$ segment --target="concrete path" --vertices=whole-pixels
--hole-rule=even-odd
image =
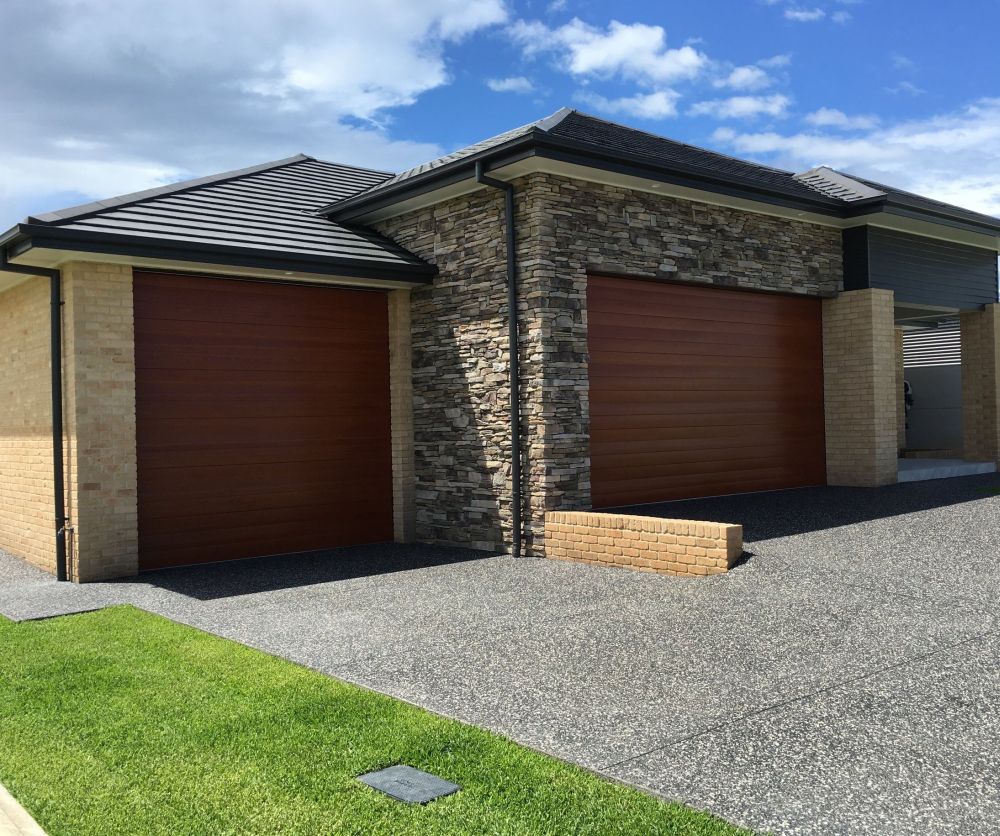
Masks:
[[[47,836],[42,829],[20,804],[7,790],[4,786],[0,784],[0,836]]]
[[[518,741],[750,827],[784,833],[1000,833],[1000,631],[996,603],[1000,589],[1000,478],[994,475],[864,490],[816,489],[646,507],[647,513],[745,523],[749,559],[728,575],[693,581],[538,560],[521,560],[427,547],[367,547],[317,555],[151,573],[131,582],[78,587],[56,583],[12,558],[0,559],[0,615],[29,619],[125,601],[507,735]]]

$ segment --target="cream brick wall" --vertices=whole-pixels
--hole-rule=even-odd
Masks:
[[[898,474],[897,423],[897,382],[893,292],[876,288],[848,292],[823,302],[824,381],[826,424],[827,474],[829,485],[876,486],[896,483]]]
[[[397,542],[409,543],[415,540],[416,532],[414,443],[410,290],[397,290],[388,295],[389,315],[391,426],[392,450],[394,537]]]
[[[631,515],[589,512],[548,512],[545,516],[545,557],[552,559],[622,567],[640,571],[683,576],[702,576],[726,572],[742,555],[742,526],[700,521],[664,519]]]
[[[1000,305],[992,304],[980,312],[962,314],[961,321],[962,388],[963,406],[964,455],[967,459],[983,461],[1000,461]]]
[[[0,417],[0,547],[49,572],[55,573],[55,550],[51,416],[49,279],[30,277],[0,295]]]
[[[64,303],[65,399],[68,469],[67,477],[68,495],[67,512],[72,528],[68,542],[70,578],[76,581],[87,581],[132,575],[138,572],[137,548],[135,379],[132,272],[129,266],[78,262],[63,266]]]

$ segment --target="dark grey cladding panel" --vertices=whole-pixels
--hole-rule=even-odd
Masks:
[[[974,310],[998,300],[998,259],[995,251],[869,226],[844,229],[844,288],[850,290],[869,287],[893,290],[898,303],[950,307],[962,310]]]

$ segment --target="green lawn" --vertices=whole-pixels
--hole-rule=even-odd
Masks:
[[[50,834],[228,834],[232,833],[459,834],[734,834],[740,831],[703,813],[660,801],[485,732],[127,606],[21,625],[0,618],[0,779]],[[464,791],[424,806],[402,805],[358,783],[355,775],[397,763],[407,763],[460,783]]]

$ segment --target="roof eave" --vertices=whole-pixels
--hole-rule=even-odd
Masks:
[[[662,182],[693,187],[701,190],[748,198],[827,215],[838,215],[840,207],[837,203],[819,195],[814,199],[803,198],[753,183],[742,178],[717,175],[709,170],[677,163],[665,164],[647,156],[612,151],[587,143],[564,138],[547,136],[539,139],[539,145],[545,152],[545,157],[593,166],[594,161],[602,161],[602,169],[634,174]]]
[[[421,173],[393,185],[349,197],[316,210],[316,214],[340,221],[345,221],[369,213],[374,209],[390,205],[417,194],[468,178],[467,170],[474,170],[476,162],[519,154],[516,159],[531,155],[538,129],[533,130],[508,141]]]
[[[5,232],[0,235],[0,247],[4,247],[7,246],[25,234],[23,224],[16,224]]]
[[[889,197],[867,201],[858,201],[846,206],[843,213],[844,218],[856,218],[872,214],[883,213],[925,221],[983,235],[1000,238],[1000,220],[990,223],[984,219],[982,223],[970,219],[960,214],[949,212],[945,209],[937,211],[922,207],[917,207]]]
[[[637,175],[650,179],[769,203],[837,217],[841,216],[841,205],[818,195],[815,200],[797,197],[749,183],[738,178],[715,176],[709,171],[679,164],[665,165],[653,159],[640,155],[609,151],[593,144],[552,136],[536,129],[521,137],[428,171],[395,185],[349,198],[320,210],[322,214],[341,222],[358,219],[407,199],[471,178],[477,162],[490,160],[491,168],[495,169],[531,156],[537,156],[609,171]]]
[[[427,262],[387,265],[373,263],[368,260],[294,253],[275,253],[229,245],[195,244],[111,234],[97,234],[51,226],[21,224],[18,228],[21,234],[6,240],[20,239],[18,255],[33,249],[52,249],[131,257],[170,259],[182,262],[209,263],[239,267],[332,274],[370,279],[381,279],[419,284],[429,283],[438,272],[437,267]]]

